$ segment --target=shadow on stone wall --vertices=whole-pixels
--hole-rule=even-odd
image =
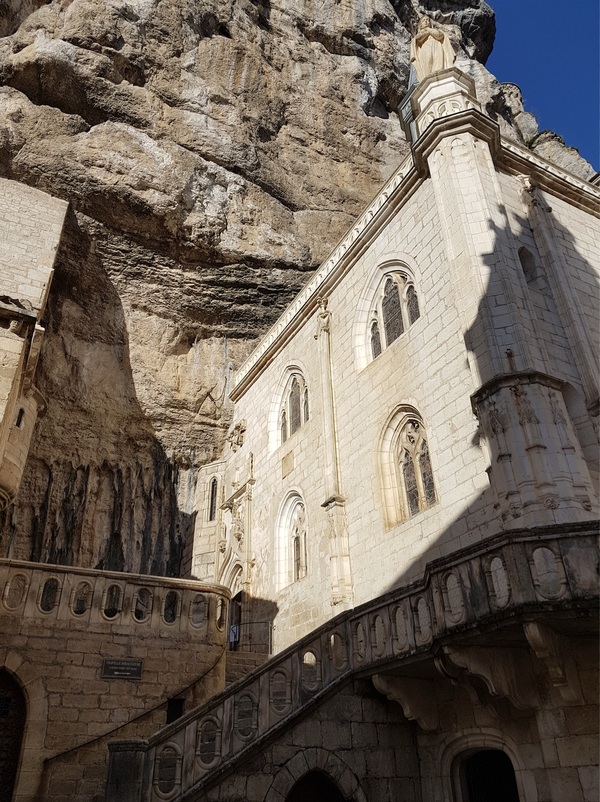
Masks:
[[[484,450],[488,464],[489,486],[468,501],[461,513],[428,547],[420,557],[388,586],[388,590],[397,589],[421,576],[428,563],[461,548],[477,543],[503,531],[539,525],[590,521],[597,510],[599,465],[597,424],[598,400],[593,404],[586,398],[581,357],[573,346],[575,328],[565,322],[565,293],[556,285],[557,281],[569,286],[587,321],[578,321],[591,331],[594,305],[600,298],[600,285],[596,272],[580,251],[571,232],[552,214],[553,242],[549,242],[533,219],[536,214],[551,215],[552,209],[543,206],[544,197],[533,193],[531,217],[519,217],[510,228],[499,228],[492,219],[487,222],[495,237],[493,251],[483,258],[491,273],[486,293],[481,300],[477,317],[465,337],[465,344],[480,374],[486,375],[488,349],[485,340],[486,321],[493,320],[498,288],[516,281],[516,274],[499,273],[498,254],[503,253],[509,265],[513,243],[520,240],[513,230],[517,226],[526,235],[535,239],[533,272],[516,260],[515,271],[523,268],[527,290],[534,309],[532,324],[545,352],[545,371],[558,389],[550,392],[541,381],[545,391],[564,398],[564,407],[556,408],[546,399],[546,421],[553,416],[555,425],[570,432],[574,452],[579,450],[589,473],[586,493],[573,486],[570,505],[558,496],[557,487],[543,485],[546,477],[537,474],[538,466],[533,460],[527,465],[527,417],[518,408],[501,410],[501,418],[491,422],[488,407],[479,403],[479,419],[470,447]],[[509,336],[515,341],[512,349],[502,345],[502,369],[495,374],[505,376],[509,385],[519,386],[527,370],[518,333],[513,329]],[[545,442],[542,428],[540,448],[552,471],[551,448],[556,448],[554,472],[558,476],[564,468],[556,468],[563,456],[556,443]],[[522,430],[519,434],[522,453],[506,454],[507,435],[516,418]],[[539,485],[537,504],[531,497],[524,499],[518,491],[519,473],[521,484]],[[536,406],[536,396],[531,392],[533,420],[544,417],[544,410]],[[538,518],[527,516],[527,505],[538,510]],[[566,312],[576,317],[580,312],[571,306]],[[554,278],[546,264],[552,258]],[[569,277],[562,275],[565,266],[571,271]],[[439,387],[440,404],[444,394],[444,387]],[[515,485],[506,480],[507,469]],[[549,338],[550,327],[556,329]],[[504,436],[504,449],[499,441]],[[410,529],[402,535],[410,537]],[[537,401],[545,401],[540,394]]]
[[[179,576],[186,542],[193,536],[194,513],[182,509],[176,492],[186,470],[167,454],[137,397],[129,354],[129,343],[123,304],[96,251],[96,244],[86,230],[85,221],[69,210],[59,254],[45,321],[47,332],[36,381],[47,402],[47,412],[38,422],[23,480],[16,502],[0,517],[0,555],[5,557],[93,568],[174,576]]]

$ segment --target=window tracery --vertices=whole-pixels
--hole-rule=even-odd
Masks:
[[[417,321],[420,316],[420,310],[417,292],[411,278],[406,273],[400,272],[387,273],[381,284],[371,311],[369,322],[369,332],[371,347],[371,358],[375,359],[379,355],[396,340],[403,335],[406,330]]]
[[[400,407],[391,418],[384,432],[381,447],[382,485],[386,522],[387,526],[393,526],[421,513],[436,504],[437,496],[427,436],[424,425],[417,412],[412,407]]]
[[[301,579],[307,575],[307,532],[305,503],[299,494],[293,493],[286,500],[280,513],[278,529],[278,588],[283,588]]]
[[[406,502],[408,515],[412,516],[433,505],[436,501],[435,488],[428,447],[423,426],[417,418],[409,418],[404,424],[400,432],[398,454],[399,463],[402,467],[403,490]]]
[[[279,421],[280,443],[283,443],[303,425],[309,420],[309,395],[307,386],[303,376],[299,373],[293,373],[287,383],[279,416]]]

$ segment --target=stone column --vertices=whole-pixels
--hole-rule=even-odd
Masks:
[[[327,512],[329,533],[331,588],[331,605],[339,612],[352,606],[353,595],[345,501],[341,491],[335,412],[335,405],[332,372],[331,349],[331,313],[327,308],[327,300],[322,298],[319,302],[318,325],[315,337],[318,341],[321,376],[323,411],[323,426],[326,498],[322,505]]]

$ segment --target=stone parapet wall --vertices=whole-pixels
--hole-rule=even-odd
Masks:
[[[389,671],[405,661],[429,660],[437,644],[452,643],[453,638],[481,632],[483,627],[513,626],[518,617],[594,603],[598,590],[595,566],[598,554],[596,539],[587,526],[532,530],[504,535],[430,564],[422,580],[338,617],[296,643],[227,692],[152,738],[146,748],[145,775],[148,800],[173,800],[199,796],[261,745],[289,726],[299,716],[347,682],[354,673]],[[569,700],[568,667],[559,667],[549,659],[547,681]],[[523,624],[530,647],[541,655],[556,648],[543,626],[538,633]],[[409,718],[415,718],[426,728],[439,726],[424,714],[404,710]],[[503,686],[504,678],[489,680],[494,693],[509,695]],[[527,702],[511,690],[517,707]],[[397,701],[404,702],[403,693],[396,688]],[[106,802],[117,802],[110,790]],[[451,659],[462,660],[451,650]]]
[[[161,630],[165,633],[187,633],[190,637],[214,643],[223,643],[229,595],[228,589],[187,580],[89,570],[70,567],[5,560],[0,560],[0,585],[3,589],[0,614],[50,621],[65,621],[72,625],[78,622],[86,626],[115,626],[121,634],[129,628],[139,636],[150,630]]]
[[[17,801],[33,800],[42,782],[45,800],[101,799],[106,774],[107,738],[148,736],[166,724],[170,699],[177,699],[184,710],[203,702],[224,688],[226,631],[229,590],[191,581],[4,560],[0,564],[0,663],[24,689],[28,709]]]

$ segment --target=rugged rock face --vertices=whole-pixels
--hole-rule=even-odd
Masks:
[[[177,574],[192,525],[193,468],[218,456],[228,422],[227,377],[297,290],[408,150],[396,112],[408,80],[408,46],[417,19],[417,3],[401,0],[3,0],[0,11],[0,173],[69,200],[72,205],[54,283],[38,383],[49,404],[39,425],[19,499],[4,517],[0,550],[3,555],[134,571]],[[428,0],[419,5],[445,26],[459,53],[459,66],[475,76],[480,94],[507,134],[524,141],[514,105],[483,66],[494,40],[494,14],[482,0]]]

